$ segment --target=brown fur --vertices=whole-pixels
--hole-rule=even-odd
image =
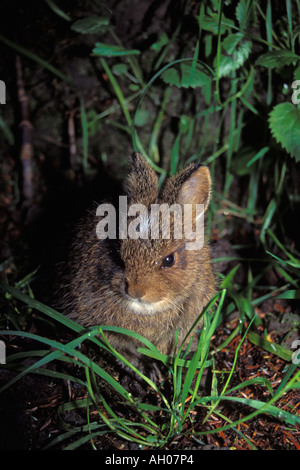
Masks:
[[[169,354],[172,350],[176,329],[179,329],[179,341],[183,339],[193,323],[214,293],[214,278],[211,266],[209,249],[205,243],[201,250],[185,250],[185,240],[141,240],[99,240],[96,235],[96,226],[99,220],[94,210],[79,226],[68,263],[70,272],[69,280],[64,289],[63,306],[65,313],[85,327],[96,325],[113,325],[133,330],[150,340],[162,353]],[[132,154],[131,165],[126,184],[126,192],[128,196],[128,206],[133,203],[142,203],[148,207],[153,203],[193,203],[204,204],[206,209],[209,203],[211,182],[208,169],[198,164],[191,164],[174,177],[168,179],[159,195],[157,177],[155,173],[140,154]],[[106,335],[114,347],[131,359],[138,358],[136,351],[137,344],[128,336],[110,333]],[[175,265],[166,268],[162,268],[162,260],[171,253],[175,253]]]

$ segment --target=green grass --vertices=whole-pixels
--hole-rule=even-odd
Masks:
[[[201,332],[197,349],[188,360],[182,346],[178,344],[173,356],[162,355],[149,341],[133,332],[121,328],[105,326],[95,327],[83,332],[80,325],[17,289],[1,282],[1,289],[11,301],[16,298],[32,309],[37,310],[53,321],[61,323],[72,331],[75,338],[66,344],[24,331],[0,330],[1,337],[9,336],[21,337],[41,343],[46,349],[27,351],[10,355],[7,359],[7,368],[20,372],[1,388],[0,393],[7,389],[26,374],[41,374],[58,379],[67,380],[84,388],[86,398],[60,405],[59,413],[83,408],[86,412],[87,425],[79,428],[75,426],[62,433],[47,445],[47,448],[62,445],[67,449],[76,449],[89,440],[93,446],[93,439],[103,435],[111,434],[126,441],[134,442],[142,448],[163,448],[171,443],[179,435],[185,435],[196,439],[201,436],[230,429],[241,435],[238,425],[256,417],[261,414],[267,414],[284,421],[287,426],[293,426],[300,423],[300,417],[275,406],[277,401],[288,391],[299,387],[300,370],[293,364],[289,365],[279,387],[274,391],[271,383],[268,379],[261,377],[250,379],[235,386],[230,386],[232,378],[236,371],[239,349],[247,336],[251,339],[249,328],[256,317],[253,317],[236,350],[232,367],[222,388],[218,387],[218,372],[214,366],[215,357],[226,344],[222,344],[217,350],[211,350],[211,339],[220,321],[221,313],[224,309],[227,290],[223,289],[216,295],[198,319],[203,316],[204,326]],[[114,331],[134,337],[144,344],[138,351],[165,364],[169,371],[170,379],[173,385],[171,394],[166,395],[162,387],[143,374],[110,345],[105,336],[105,331]],[[139,396],[134,396],[109,374],[89,357],[81,352],[83,342],[91,343],[113,355],[136,373],[149,389],[155,392],[159,398],[157,404],[141,402]],[[255,410],[242,418],[232,422],[226,417],[228,424],[215,430],[201,431],[193,431],[194,424],[193,415],[200,408],[205,411],[203,425],[212,414],[223,417],[221,404],[227,401],[245,405]],[[103,392],[108,386],[118,395],[120,404],[128,406],[131,411],[131,418],[119,417],[114,408],[114,404],[107,402]],[[265,401],[244,398],[239,392],[251,385],[255,385],[267,389],[270,398]],[[47,368],[54,361],[61,361],[67,365],[73,364],[76,369],[81,368],[82,375],[54,371]],[[200,387],[203,372],[208,367],[212,368],[213,378],[210,395],[205,395]],[[35,362],[30,366],[24,367],[21,362],[30,356]],[[90,421],[90,408],[97,411],[97,418]],[[107,384],[103,389],[99,385],[100,379]],[[258,345],[268,350],[267,345],[263,342]],[[214,308],[214,316],[208,313]],[[273,354],[279,353],[275,348]],[[198,325],[194,324],[191,331]]]

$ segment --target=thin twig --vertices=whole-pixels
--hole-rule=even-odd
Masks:
[[[32,168],[33,150],[32,139],[33,127],[29,119],[28,97],[25,90],[24,86],[22,66],[21,60],[19,54],[16,57],[16,70],[17,78],[18,98],[20,103],[21,117],[21,121],[19,126],[21,129],[21,147],[20,158],[22,166],[22,190],[25,201],[31,201],[34,193],[33,189],[32,178],[33,172]]]

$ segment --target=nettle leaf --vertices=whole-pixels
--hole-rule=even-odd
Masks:
[[[94,16],[92,17],[88,17],[81,19],[77,20],[71,27],[71,29],[82,34],[95,34],[101,31],[105,30],[106,31],[109,27],[110,29],[109,21],[107,18],[98,16]]]
[[[298,163],[300,160],[300,107],[289,103],[282,103],[275,106],[269,115],[269,126],[273,136],[291,156],[295,158]]]
[[[244,36],[242,33],[238,33],[234,34],[230,34],[223,40],[222,45],[227,54],[232,54],[235,52],[238,45],[240,43]]]
[[[292,63],[292,62],[297,61],[300,59],[298,55],[289,50],[281,50],[279,51],[271,51],[266,53],[262,55],[257,59],[256,64],[262,66],[269,68],[281,68]]]
[[[219,22],[219,15],[216,13],[212,13],[208,16],[209,15],[204,15],[203,17],[197,16],[196,19],[198,22],[201,29],[208,31],[214,34],[218,34]],[[222,16],[220,28],[220,33],[223,34],[227,29],[231,30],[235,26],[233,21],[227,18],[226,18],[223,13]]]
[[[193,88],[206,86],[210,86],[210,77],[197,65],[193,68],[193,64],[180,63],[179,67],[171,67],[164,71],[161,76],[164,82],[170,85],[174,85],[180,87],[186,88],[190,87]]]
[[[222,55],[220,59],[219,72],[219,77],[228,76],[232,72],[242,67],[249,56],[251,51],[252,45],[251,41],[245,40],[242,33],[235,34],[230,34],[223,42],[223,47],[227,55]]]
[[[242,25],[243,21],[245,21],[245,16],[247,13],[247,5],[245,1],[246,0],[240,0],[236,8],[235,13],[237,19],[240,25]]]
[[[249,23],[255,23],[256,21],[256,11],[254,6],[253,8],[253,2],[249,2],[248,0],[240,0],[236,8],[235,13],[237,19],[239,23],[240,29],[243,30],[248,29]]]
[[[112,45],[101,43],[96,43],[95,47],[92,52],[96,55],[108,57],[112,57],[130,55],[135,55],[140,54],[140,50],[127,50],[121,47],[116,45]]]

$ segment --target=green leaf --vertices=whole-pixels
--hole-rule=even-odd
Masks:
[[[271,51],[266,53],[262,55],[257,59],[256,64],[262,66],[269,68],[281,68],[291,63],[300,59],[300,56],[296,54],[289,50],[281,50],[277,51]]]
[[[269,147],[263,147],[260,151],[255,154],[247,163],[247,167],[249,167],[259,159],[263,157],[269,150]]]
[[[264,377],[255,377],[253,378],[245,381],[239,384],[231,389],[226,391],[227,396],[228,395],[230,394],[234,391],[236,391],[245,387],[245,388],[251,385],[259,385],[266,386],[271,395],[273,395],[273,389],[272,384],[270,380]]]
[[[97,132],[98,132],[101,130],[102,126],[102,124],[100,120],[97,120],[97,112],[93,109],[91,109],[87,111],[86,115],[88,123],[88,130],[89,136],[95,136]]]
[[[43,68],[49,71],[59,78],[67,83],[70,87],[74,88],[74,85],[70,78],[64,74],[50,63],[40,57],[30,50],[23,47],[11,41],[4,36],[0,35],[0,41],[31,60],[39,64]]]
[[[182,63],[177,68],[173,67],[169,68],[162,73],[161,77],[165,83],[176,86],[186,88],[190,87],[193,88],[206,86],[210,86],[210,78],[207,73],[202,70],[198,64],[194,68],[192,64]]]
[[[282,420],[284,423],[289,424],[293,426],[300,423],[300,417],[299,417],[281,409],[267,403],[258,400],[252,399],[248,399],[236,397],[222,397],[222,400],[227,400],[239,402],[243,404],[254,408],[257,410],[271,415],[278,419]]]
[[[115,75],[120,76],[124,74],[128,73],[128,68],[127,64],[121,63],[117,64],[116,64],[112,67],[112,71]]]
[[[199,24],[200,29],[202,29],[206,31],[208,31],[214,34],[218,34],[219,16],[217,13],[211,13],[210,16],[206,15],[201,16],[203,17],[197,16],[196,18]],[[230,29],[235,27],[235,26],[233,21],[227,18],[226,18],[223,13],[222,16],[220,28],[220,33],[223,34],[227,29],[232,30]]]
[[[296,80],[300,80],[300,65],[297,65],[299,66],[295,69],[294,74],[294,79]]]
[[[273,136],[291,156],[295,158],[297,162],[300,161],[300,108],[290,103],[280,103],[273,108],[269,115],[269,126]]]
[[[300,298],[300,289],[295,289],[297,290],[288,290],[280,294],[273,298],[287,299],[291,300],[291,299],[295,300],[299,300]]]
[[[62,10],[56,5],[56,3],[51,0],[45,0],[45,1],[52,10],[59,16],[67,21],[71,21],[71,17]]]
[[[240,25],[242,24],[245,18],[246,11],[247,11],[245,3],[245,0],[240,0],[236,8],[235,13],[237,19]]]
[[[222,77],[230,75],[230,73],[242,67],[249,56],[251,51],[252,45],[251,41],[245,40],[242,33],[235,34],[230,34],[223,42],[223,47],[225,51],[228,55],[222,55],[220,60],[219,71],[219,77]]]
[[[222,47],[223,47],[227,54],[233,54],[236,50],[239,43],[240,43],[244,36],[242,33],[236,33],[234,34],[230,34],[226,37],[222,43]]]
[[[248,334],[248,339],[254,344],[269,352],[274,354],[284,360],[290,362],[292,358],[292,351],[274,342],[272,342],[266,339],[251,331],[249,331]]]
[[[14,136],[9,127],[0,115],[0,128],[3,132],[3,133],[7,140],[9,144],[10,145],[14,145]]]
[[[248,162],[252,160],[255,154],[255,150],[251,147],[247,146],[240,150],[238,156],[232,160],[230,167],[232,173],[239,176],[243,176],[247,174],[251,174],[252,170],[253,169],[248,167]]]
[[[236,8],[235,15],[239,23],[241,31],[242,30],[249,29],[249,23],[251,23],[255,22],[255,6],[253,6],[253,2],[249,2],[248,0],[240,0]]]
[[[138,109],[135,118],[135,125],[138,127],[143,127],[149,120],[149,112],[145,107],[141,107],[143,108]]]
[[[98,16],[92,16],[94,17],[89,17],[78,20],[71,26],[71,29],[82,34],[95,34],[100,32],[101,31],[106,30],[109,25],[109,21],[107,18]]]
[[[223,280],[221,284],[221,288],[230,288],[232,285],[234,276],[238,269],[239,269],[240,265],[240,263],[233,268]]]
[[[130,55],[135,55],[140,54],[140,51],[136,50],[127,50],[120,46],[101,43],[96,43],[96,47],[93,50],[93,54],[95,55],[108,57],[112,57]]]
[[[151,49],[156,52],[159,52],[162,48],[164,46],[169,43],[170,40],[165,32],[163,32],[159,37],[157,41],[151,45]]]

